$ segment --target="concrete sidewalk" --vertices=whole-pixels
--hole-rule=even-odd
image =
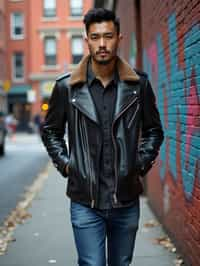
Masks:
[[[32,217],[26,221],[24,225],[18,225],[13,235],[16,241],[9,244],[7,253],[0,257],[0,266],[44,266],[52,264],[62,266],[77,266],[77,261],[69,215],[69,200],[65,195],[66,183],[66,179],[61,178],[55,169],[51,166],[49,168],[48,177],[44,184],[43,188],[32,202],[32,206],[28,210]],[[147,200],[145,197],[141,197],[141,211],[140,228],[137,236],[135,254],[132,266],[170,266],[175,265],[176,255],[160,245],[154,243],[154,239],[165,236],[161,226],[143,226],[150,221],[155,219],[147,204]]]

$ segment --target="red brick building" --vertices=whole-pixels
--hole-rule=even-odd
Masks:
[[[5,7],[5,0],[1,0],[3,1],[0,1],[0,111],[4,111],[4,113],[7,109],[6,94],[4,90],[5,83],[6,79],[6,46],[5,21],[6,20],[5,15],[6,12]]]
[[[34,1],[30,1],[31,19],[30,23],[31,25],[31,30],[30,34],[31,38],[31,44],[30,75],[29,75],[31,86],[35,93],[36,101],[33,105],[33,114],[36,114],[40,109],[41,102],[50,96],[51,90],[56,77],[60,74],[71,70],[74,65],[78,63],[85,52],[85,49],[83,39],[84,32],[82,20],[85,12],[92,7],[94,1],[90,0],[85,1],[81,0],[62,1],[48,0],[45,1],[37,0],[37,6]]]
[[[171,0],[164,1],[154,0],[136,0],[100,1],[96,0],[94,5],[115,9],[121,21],[121,30],[124,36],[123,42],[120,48],[120,54],[126,58],[132,65],[142,69],[147,72],[154,90],[165,134],[165,140],[161,147],[159,155],[154,166],[146,176],[147,195],[151,206],[174,241],[178,249],[182,253],[186,265],[195,266],[200,265],[199,259],[200,255],[200,143],[200,40],[200,1],[196,0],[175,1]]]
[[[31,52],[30,51],[30,36],[29,32],[30,26],[28,9],[29,11],[29,1],[6,1],[6,25],[7,41],[6,39],[7,49],[6,54],[8,70],[7,77],[11,84],[11,87],[8,93],[8,113],[14,113],[19,122],[18,129],[23,130],[27,129],[28,123],[30,121],[31,113],[31,105],[28,100],[28,92],[31,88],[29,81],[30,59]]]
[[[26,0],[14,1],[7,1],[7,30],[8,35],[7,44],[7,53],[8,77],[11,82],[11,89],[8,94],[8,108],[10,112],[14,112],[17,118],[20,122],[18,128],[22,130],[26,128],[30,120],[37,114],[41,112],[41,106],[42,102],[47,101],[51,93],[52,87],[57,76],[71,69],[74,65],[78,63],[81,58],[86,51],[84,46],[83,37],[83,25],[82,21],[83,15],[87,10],[93,6],[93,0],[72,0],[68,1],[50,0],[34,0],[24,1]]]

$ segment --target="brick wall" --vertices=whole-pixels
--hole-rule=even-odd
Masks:
[[[161,148],[159,156],[154,167],[149,173],[147,177],[147,192],[151,206],[164,225],[170,235],[174,240],[178,248],[184,256],[188,265],[196,266],[200,265],[200,178],[200,85],[200,1],[196,0],[179,0],[175,1],[171,0],[164,1],[154,0],[140,0],[141,5],[142,51],[143,70],[148,73],[155,92],[163,126],[165,133],[165,140]],[[122,29],[127,30],[128,34],[135,31],[134,26],[134,11],[128,19],[127,14],[130,14],[130,5],[124,5],[124,1],[119,0],[117,6],[117,14],[121,17]],[[123,45],[123,49],[130,49],[130,41],[126,40]],[[127,51],[122,53],[128,59]]]

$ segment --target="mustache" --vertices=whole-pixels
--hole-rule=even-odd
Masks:
[[[98,54],[99,54],[103,52],[107,54],[111,53],[110,52],[104,49],[100,49],[102,50],[99,50],[95,53]]]

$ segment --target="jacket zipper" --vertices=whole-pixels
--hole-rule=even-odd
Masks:
[[[114,160],[115,158],[114,164],[115,176],[115,180],[116,180],[114,192],[113,197],[114,202],[116,205],[118,201],[117,198],[117,192],[118,180],[117,176],[118,178],[117,171],[117,146],[114,136],[114,125],[118,118],[133,104],[138,98],[137,96],[133,101],[126,106],[127,107],[123,109],[117,116],[114,120],[112,124],[112,139],[114,146],[115,156]],[[137,107],[134,113],[132,118],[131,119],[131,120],[128,125],[129,126],[131,121],[131,123],[132,123],[134,119],[139,108],[139,102],[137,106]]]
[[[130,128],[132,123],[134,120],[137,112],[139,108],[139,104],[137,104],[136,110],[133,115],[128,124],[128,128]]]
[[[89,171],[89,176],[90,174],[89,178],[90,184],[90,188],[91,204],[91,208],[94,208],[94,204],[95,202],[93,194],[92,183],[92,179],[91,181],[93,172],[92,170],[89,157],[89,148],[88,139],[86,133],[86,124],[84,119],[82,119],[83,121],[83,126],[85,133],[86,150],[86,155],[88,163]]]

